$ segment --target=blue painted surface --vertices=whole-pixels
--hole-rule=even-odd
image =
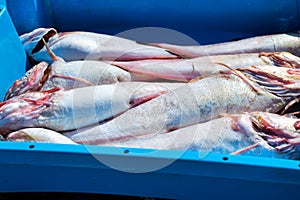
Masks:
[[[221,0],[204,0],[200,1],[192,0],[141,0],[137,1],[125,0],[103,0],[93,1],[71,0],[45,0],[41,1],[35,0],[9,0],[7,4],[17,29],[20,34],[30,31],[34,28],[41,26],[55,26],[59,31],[78,30],[82,30],[95,31],[105,33],[114,34],[134,28],[147,27],[162,27],[172,29],[188,35],[202,44],[217,42],[263,34],[272,33],[285,32],[299,29],[300,25],[298,7],[298,0],[231,0],[227,1]]]
[[[22,46],[20,41],[19,41],[17,33],[15,28],[12,22],[8,12],[5,6],[0,4],[0,52],[1,70],[0,93],[0,100],[3,99],[7,89],[15,80],[20,78],[24,74],[25,70],[26,62],[26,57]]]
[[[0,145],[0,192],[72,192],[118,194],[184,199],[230,198],[235,199],[296,199],[300,194],[300,161],[254,157],[209,154],[203,157],[195,152],[163,151],[155,152],[142,149],[127,149],[93,146],[48,144],[19,142],[21,143],[3,142]],[[131,1],[127,0],[121,1],[104,0],[94,1],[64,0],[47,0],[43,1],[33,0],[8,0],[7,6],[16,28],[12,24],[10,18],[2,0],[0,0],[1,7],[0,20],[1,29],[0,34],[0,53],[2,77],[0,81],[2,92],[17,75],[23,74],[25,67],[25,55],[20,47],[16,31],[20,34],[41,26],[47,27],[52,26],[61,31],[74,30],[87,30],[113,34],[133,28],[148,27],[154,26],[173,29],[186,34],[201,43],[212,43],[268,33],[276,33],[297,30],[300,26],[297,6],[300,1],[290,0],[232,0],[228,1],[218,0],[197,1],[187,0],[168,0],[164,1],[150,0]],[[169,165],[147,173],[132,173],[155,167],[170,161]],[[192,19],[197,19],[195,24]]]
[[[94,193],[123,194],[139,196],[146,196],[182,199],[216,198],[247,199],[266,197],[273,199],[294,199],[299,194],[300,176],[299,161],[223,155],[219,154],[209,154],[205,157],[199,159],[197,152],[185,152],[181,157],[171,164],[161,169],[146,173],[131,173],[115,170],[95,159],[92,155],[100,155],[119,164],[120,169],[131,169],[146,163],[161,162],[165,160],[176,158],[174,151],[162,151],[155,157],[146,155],[149,150],[128,149],[128,153],[124,154],[124,150],[115,148],[90,146],[88,151],[84,146],[32,143],[20,143],[2,142],[0,149],[0,171],[5,172],[0,175],[0,191],[10,192],[14,191],[25,192],[75,192]],[[229,157],[225,162],[222,157]]]

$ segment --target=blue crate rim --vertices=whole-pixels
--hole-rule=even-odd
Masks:
[[[243,165],[256,167],[275,168],[294,170],[300,170],[300,161],[296,160],[287,159],[279,158],[270,158],[254,156],[239,155],[221,154],[212,152],[202,157],[199,157],[199,153],[191,151],[167,150],[156,151],[154,155],[150,153],[157,150],[145,149],[125,148],[100,146],[92,145],[85,145],[55,144],[49,143],[27,142],[16,142],[2,141],[0,147],[0,151],[3,152],[8,151],[38,153],[36,152],[48,153],[71,154],[78,155],[82,154],[87,156],[92,154],[99,155],[103,155],[115,157],[125,156],[133,158],[134,157],[138,158],[153,159],[178,159],[182,161],[196,162],[201,163],[224,163],[232,165]]]

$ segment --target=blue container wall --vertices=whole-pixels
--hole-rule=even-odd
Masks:
[[[5,6],[3,1],[0,1],[0,41],[0,51],[1,69],[0,92],[0,101],[2,101],[7,90],[10,86],[15,80],[20,78],[25,72],[26,60],[26,56],[20,41],[19,40],[18,35],[14,26],[12,22],[9,14]]]
[[[226,1],[222,0],[204,0],[200,1],[194,0],[141,0],[137,1],[125,0],[103,0],[93,1],[71,0],[46,0],[42,1],[34,0],[8,0],[7,4],[19,34],[30,31],[35,28],[42,26],[52,26],[61,31],[80,30],[94,31],[111,34],[114,34],[134,28],[147,27],[160,27],[172,29],[188,35],[202,44],[211,43],[271,33],[287,32],[299,29],[300,25],[298,9],[299,0],[230,0]]]
[[[41,192],[45,191],[56,192],[81,192],[104,193],[159,197],[178,199],[207,198],[218,199],[226,198],[237,199],[260,199],[266,195],[271,199],[299,199],[300,174],[298,161],[228,156],[224,159],[223,155],[209,156],[200,159],[197,152],[187,152],[173,164],[163,169],[150,173],[126,173],[114,170],[95,159],[90,155],[100,155],[109,160],[124,164],[124,169],[133,169],[137,166],[151,164],[158,160],[174,160],[171,151],[162,152],[156,157],[147,154],[142,150],[130,150],[126,155],[122,149],[97,146],[92,146],[89,152],[85,146],[77,145],[66,145],[35,143],[21,143],[3,142],[0,146],[0,171],[5,173],[0,173],[0,192]],[[202,43],[210,43],[257,35],[292,31],[299,29],[299,20],[297,7],[299,0],[208,0],[203,1],[181,0],[142,0],[136,1],[122,0],[91,0],[87,1],[73,0],[7,0],[7,7],[16,27],[16,31],[5,7],[5,0],[0,0],[0,31],[1,89],[3,95],[3,88],[7,88],[15,78],[23,74],[25,67],[25,54],[16,35],[28,32],[38,27],[56,27],[59,31],[76,30],[85,30],[113,34],[133,28],[148,27],[154,26],[173,29],[184,33]]]

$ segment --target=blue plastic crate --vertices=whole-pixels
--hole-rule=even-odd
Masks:
[[[17,79],[23,75],[25,71],[26,61],[26,56],[20,41],[19,41],[17,32],[13,24],[9,14],[4,4],[5,1],[2,1],[2,5],[0,1],[0,5],[0,43],[0,47],[1,73],[1,77],[0,98],[2,100],[5,94],[8,87]]]
[[[2,142],[0,146],[0,192],[70,192],[115,194],[180,199],[214,199],[218,198],[245,199],[299,199],[300,191],[300,161],[268,158],[214,154],[203,155],[196,152],[166,151],[156,151],[141,149],[116,148],[96,146],[49,144],[21,142],[17,143],[9,142]],[[109,0],[105,1],[55,0],[8,0],[5,5],[5,0],[0,0],[0,38],[0,53],[2,78],[0,80],[1,96],[13,80],[24,74],[26,63],[25,54],[21,47],[17,35],[27,32],[39,27],[53,27],[60,31],[83,30],[114,34],[134,28],[147,27],[159,27],[172,29],[187,35],[201,44],[225,41],[257,35],[285,32],[298,30],[300,26],[298,7],[300,0],[230,0],[226,1],[218,0],[193,1],[169,0],[164,1],[150,0],[131,1],[127,0],[119,1]],[[14,27],[5,6],[7,6],[15,26]]]

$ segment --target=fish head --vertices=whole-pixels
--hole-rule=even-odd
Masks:
[[[51,66],[47,64],[49,63],[43,62],[38,63],[40,64],[35,65],[32,69],[28,70],[24,76],[20,79],[15,81],[5,94],[4,100],[7,100],[15,96],[18,96],[27,92],[39,91],[39,90],[47,80],[51,72]]]
[[[281,98],[287,102],[295,99],[300,96],[300,69],[283,67],[279,67],[272,65],[267,65],[263,66],[252,66],[237,70],[244,72],[245,76],[251,81],[257,84],[258,87],[263,89],[268,92]]]
[[[272,113],[264,112],[254,112],[250,114],[253,125],[258,132],[261,137],[271,146],[277,150],[282,153],[288,153],[295,152],[295,149],[299,149],[299,142],[294,142],[299,140],[300,136],[300,126],[299,128],[300,120],[293,117],[288,117],[281,115]]]
[[[232,130],[248,135],[251,138],[255,138],[256,144],[252,147],[243,149],[236,152],[233,154],[240,154],[240,153],[254,148],[258,145],[263,146],[265,149],[274,150],[291,158],[300,159],[300,131],[299,133],[300,127],[299,128],[300,120],[294,117],[289,117],[277,114],[267,112],[257,111],[253,112],[233,115],[225,115],[232,119]]]
[[[49,39],[55,36],[57,36],[57,32],[56,29],[52,28],[37,28],[31,32],[27,33],[24,34],[19,37],[27,54],[32,58],[33,54],[37,52],[43,48],[44,46],[44,42],[42,41],[42,37],[47,43],[49,40]]]
[[[265,133],[273,135],[279,137],[292,138],[300,136],[299,132],[300,130],[299,124],[300,120],[296,118],[292,117],[289,117],[277,114],[265,112],[254,112],[249,115],[251,115],[251,119],[256,128]]]
[[[272,64],[278,66],[292,68],[300,68],[300,58],[296,56],[291,53],[287,52],[261,52],[259,55],[259,57],[263,59],[266,63]]]
[[[12,98],[3,102],[0,102],[0,130],[1,134],[6,135],[14,130],[18,130],[21,128],[34,126],[34,122],[40,115],[43,111],[52,105],[52,102],[56,95],[56,91],[61,90],[58,88],[53,88],[53,89],[41,92],[29,92]]]
[[[36,141],[36,139],[32,137],[27,133],[25,132],[27,131],[19,130],[18,131],[12,132],[9,134],[8,135],[6,138],[7,141],[20,142],[32,141]]]

